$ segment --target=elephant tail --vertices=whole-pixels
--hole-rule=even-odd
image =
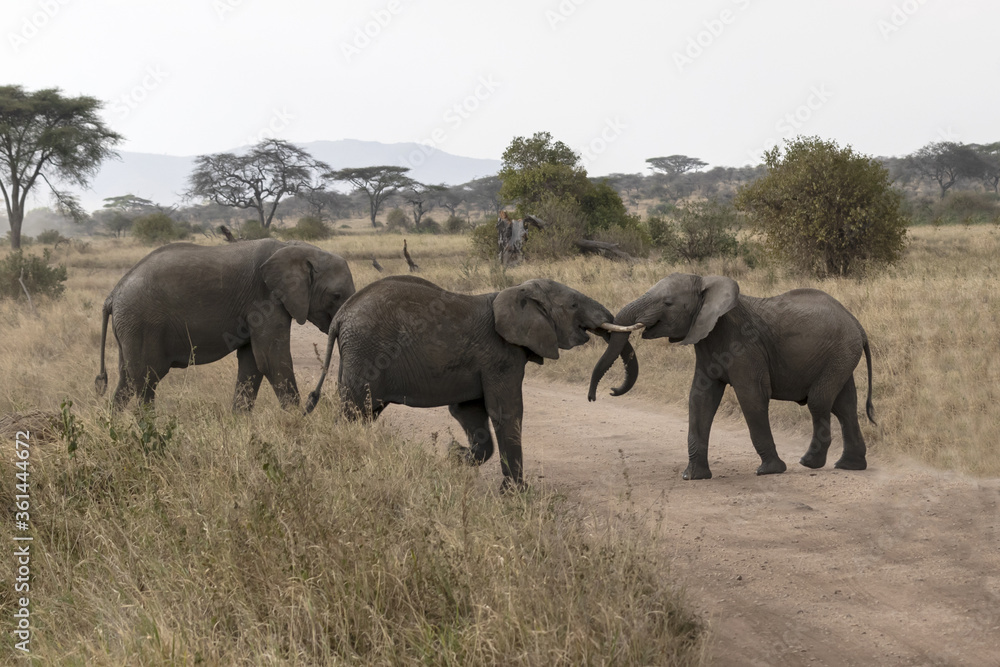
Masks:
[[[105,352],[108,324],[109,319],[112,314],[112,299],[110,296],[104,303],[102,311],[102,323],[99,372],[95,379],[95,388],[98,396],[103,396],[107,388],[107,376],[105,364]]]
[[[868,375],[868,389],[866,405],[866,415],[871,423],[877,425],[877,423],[874,418],[874,409],[872,399],[872,366],[869,342],[866,334],[862,331],[863,337],[863,350],[865,355]]]
[[[321,395],[321,390],[330,367],[334,345],[339,335],[340,321],[336,316],[329,326],[328,341],[323,369],[316,388],[309,394],[305,408],[305,414],[311,413],[318,402]]]

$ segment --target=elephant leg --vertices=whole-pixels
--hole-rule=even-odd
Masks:
[[[248,412],[253,409],[263,376],[256,364],[250,344],[237,348],[238,368],[238,373],[232,406],[233,412]]]
[[[521,437],[521,429],[523,414],[523,404],[519,382],[517,387],[506,394],[492,397],[486,396],[486,407],[496,433],[502,471],[504,478],[500,488],[502,492],[516,489],[520,490],[524,489]]]
[[[119,380],[113,397],[112,406],[112,410],[119,410],[124,408],[132,397],[136,394],[136,386],[127,371],[127,367],[124,355],[120,347],[119,349]]]
[[[749,429],[752,442],[755,449],[761,459],[761,464],[756,471],[758,475],[782,473],[788,468],[780,458],[777,453],[769,421],[769,398],[766,388],[767,384],[763,382],[758,385],[748,387],[736,388],[737,397]]]
[[[367,384],[362,391],[341,383],[339,388],[342,412],[347,419],[353,421],[375,421],[387,405],[380,400],[373,399]]]
[[[831,411],[829,405],[821,404],[811,396],[808,404],[813,422],[813,435],[807,451],[800,460],[800,464],[808,468],[817,469],[821,468],[825,465],[832,438],[831,427]]]
[[[840,422],[844,443],[842,457],[834,464],[834,468],[852,470],[863,470],[867,469],[866,452],[866,445],[860,427],[857,409],[857,393],[853,376],[851,376],[838,395],[834,402],[832,410]]]
[[[251,341],[254,359],[257,366],[270,383],[282,407],[286,409],[300,405],[300,396],[295,377],[290,352],[290,334],[288,329],[278,332],[269,332],[270,335],[259,335]]]
[[[464,462],[474,465],[480,465],[491,458],[494,450],[494,443],[489,427],[490,419],[483,399],[449,405],[449,412],[461,425],[468,439],[470,447],[458,447],[456,453]]]
[[[712,475],[708,461],[708,446],[711,428],[718,408],[725,391],[726,384],[720,380],[711,378],[697,369],[689,396],[688,465],[682,475],[683,480],[711,479]]]

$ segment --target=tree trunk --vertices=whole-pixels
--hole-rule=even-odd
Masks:
[[[19,250],[21,247],[21,232],[24,215],[23,209],[16,202],[11,207],[9,219],[10,229],[10,245],[12,250]]]

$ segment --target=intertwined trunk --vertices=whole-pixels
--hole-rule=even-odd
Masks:
[[[596,399],[596,390],[600,381],[617,358],[621,357],[625,367],[626,374],[622,385],[612,390],[612,395],[617,396],[628,392],[634,385],[638,376],[638,362],[633,349],[629,341],[630,333],[614,332],[609,335],[608,347],[597,363],[592,373],[588,399],[592,401]],[[635,324],[638,316],[638,300],[623,307],[615,318],[614,323],[618,325],[629,326]]]

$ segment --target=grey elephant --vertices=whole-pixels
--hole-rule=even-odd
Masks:
[[[319,399],[330,364],[335,341],[339,341],[340,363],[338,378],[341,403],[348,418],[376,418],[389,403],[419,407],[449,406],[450,413],[462,426],[471,447],[460,447],[457,453],[465,462],[477,465],[490,459],[495,445],[489,429],[490,421],[495,429],[504,478],[502,489],[523,486],[521,435],[523,409],[522,384],[526,363],[559,358],[559,352],[586,343],[592,331],[607,339],[612,313],[598,302],[558,282],[538,278],[493,294],[465,295],[449,292],[426,280],[410,276],[392,276],[375,282],[358,291],[344,306],[331,323],[324,369],[315,390],[309,396],[306,411],[311,411]],[[622,354],[635,358],[626,339]]]
[[[201,246],[189,243],[171,243],[150,253],[123,276],[103,304],[100,367],[95,383],[99,396],[106,391],[105,350],[109,317],[113,317],[113,330],[119,346],[119,379],[112,406],[120,409],[136,394],[146,403],[154,402],[156,386],[170,369],[214,362],[235,351],[239,360],[233,410],[252,410],[263,377],[267,377],[283,407],[300,404],[290,349],[290,326],[293,319],[300,324],[310,322],[326,333],[340,306],[355,293],[352,275],[345,259],[308,244],[264,239],[217,246]]]
[[[631,330],[642,330],[643,339],[666,338],[671,342],[695,346],[696,366],[689,399],[688,464],[683,479],[708,479],[712,476],[708,461],[708,441],[712,423],[726,386],[732,385],[749,428],[753,445],[762,460],[757,475],[785,472],[787,465],[778,457],[767,413],[770,399],[792,401],[808,406],[813,422],[813,438],[800,463],[808,468],[824,467],[831,440],[831,411],[843,427],[843,454],[834,467],[859,471],[867,468],[866,449],[857,414],[857,395],[853,374],[863,351],[868,369],[867,417],[873,422],[871,355],[867,335],[858,320],[831,296],[817,289],[798,289],[766,299],[740,295],[737,283],[728,277],[672,274],[620,310],[614,323]],[[630,333],[611,333],[609,346],[593,370],[588,398],[595,401],[598,383],[622,351]],[[629,391],[637,379],[638,363],[626,367],[625,382],[611,393],[617,396]]]

